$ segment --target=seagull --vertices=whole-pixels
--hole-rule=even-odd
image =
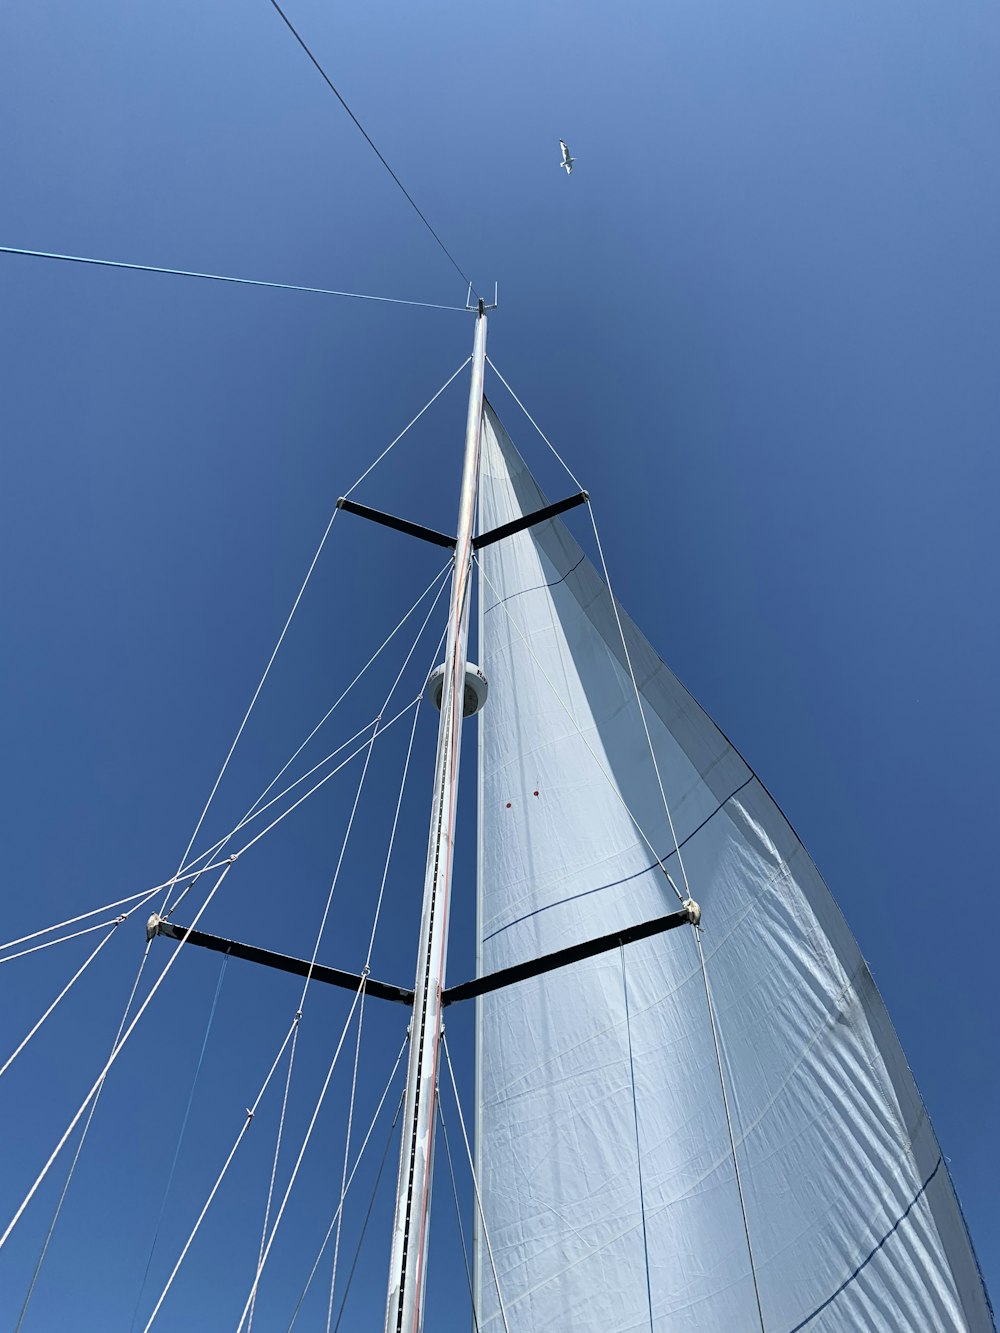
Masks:
[[[566,171],[567,175],[571,174],[575,160],[570,154],[568,147],[565,141],[559,139],[562,156],[560,164]]]

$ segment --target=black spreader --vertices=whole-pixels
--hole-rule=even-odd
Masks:
[[[646,939],[690,923],[692,919],[686,909],[530,960],[443,990],[441,1002],[445,1005],[479,996],[639,940]],[[188,943],[302,976],[310,975],[309,961],[219,937],[161,920],[155,932],[176,941],[184,940]],[[361,975],[315,964],[311,974],[313,980],[355,991],[361,986]],[[414,1000],[414,991],[369,978],[365,987],[367,995],[411,1006]]]

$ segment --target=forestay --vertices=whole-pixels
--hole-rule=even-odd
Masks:
[[[748,1245],[694,928],[636,943],[478,1000],[477,1165],[487,1226],[511,1333],[742,1332],[836,1333],[846,1330],[991,1330],[993,1324],[974,1256],[940,1150],[867,965],[814,865],[760,782],[622,611],[622,621],[693,896],[702,905],[704,954],[716,1009],[750,1241]],[[640,831],[680,887],[684,887],[607,588],[561,521],[553,520],[482,550],[480,655],[490,682],[489,705],[480,716],[479,970],[481,974],[678,909],[677,898]],[[490,408],[483,426],[480,529],[487,530],[543,506],[546,501]],[[478,1235],[476,1279],[480,1330],[502,1328],[487,1248]]]

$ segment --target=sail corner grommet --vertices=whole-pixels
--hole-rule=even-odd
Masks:
[[[690,897],[684,900],[683,905],[687,912],[690,923],[695,926],[699,926],[701,919],[701,909],[699,904]]]
[[[146,934],[147,942],[151,941],[159,932],[159,927],[161,923],[161,917],[155,911],[148,919],[146,925]]]

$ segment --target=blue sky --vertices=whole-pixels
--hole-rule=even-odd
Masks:
[[[333,7],[303,0],[288,11],[464,269],[502,299],[489,331],[491,356],[592,494],[617,591],[658,649],[759,772],[813,854],[863,946],[941,1139],[989,1285],[1000,1290],[995,1128],[1000,1119],[996,1016],[997,463],[999,14],[992,3],[681,0],[611,11],[593,4]],[[2,514],[5,940],[168,877],[180,856],[336,498],[464,359],[473,331],[464,316],[0,256],[5,481]],[[0,20],[0,243],[462,305],[466,289],[266,2],[50,4],[7,8]],[[128,1328],[220,967],[216,957],[182,958],[109,1083],[25,1328]],[[435,552],[347,520],[339,522],[209,820],[217,836],[229,826],[442,564]],[[101,1064],[142,949],[130,921],[1,1083],[4,1219],[13,1211]],[[156,1295],[295,1008],[297,985],[234,963],[229,966],[142,1307]],[[358,775],[349,769],[234,871],[204,924],[222,933],[307,953]],[[272,1095],[156,1326],[206,1330],[234,1322],[255,1252],[278,1105]],[[467,391],[458,381],[358,494],[363,501],[452,527]],[[260,1300],[261,1327],[287,1318],[338,1191],[345,1091],[342,1069]],[[339,894],[327,961],[351,967],[366,933],[406,737],[387,736]],[[423,719],[375,974],[409,984],[419,894],[432,729]],[[0,970],[2,1049],[12,1048],[100,937],[92,935]],[[350,999],[312,992],[288,1132],[303,1130]],[[439,1178],[428,1328],[469,1326],[447,1177]],[[53,1175],[0,1258],[0,1323],[12,1327],[59,1188]],[[381,1191],[343,1326],[373,1327],[383,1300],[389,1204]],[[370,1113],[402,1036],[401,1016],[370,1005],[359,1117]],[[473,838],[461,847],[450,975],[471,974]],[[487,390],[552,496],[566,485],[495,380]],[[406,646],[359,693],[329,749],[374,713]],[[456,1016],[451,1042],[468,1088],[469,1035]],[[556,166],[561,135],[579,159],[571,181]],[[361,1213],[375,1174],[369,1162],[358,1183]],[[413,659],[416,681],[433,654],[430,638]],[[349,1263],[359,1218],[343,1239]]]

